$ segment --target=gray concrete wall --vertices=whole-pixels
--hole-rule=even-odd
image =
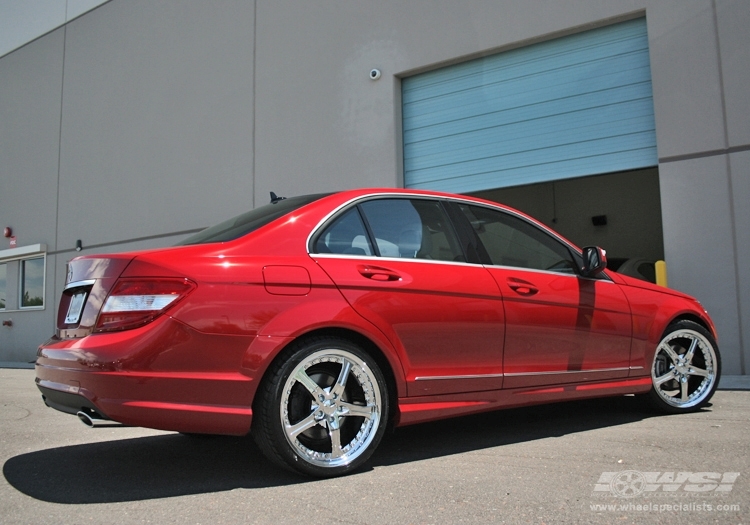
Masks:
[[[746,258],[750,250],[750,236],[747,230],[750,196],[747,180],[750,167],[747,151],[750,147],[750,98],[746,94],[750,80],[750,33],[745,29],[750,21],[750,4],[739,0],[681,2],[674,0],[655,3],[647,10],[656,121],[665,246],[670,285],[698,297],[716,322],[723,351],[725,373],[749,373],[750,359],[750,275]]]
[[[722,156],[709,157],[664,164],[660,166],[665,252],[670,286],[689,293],[699,299],[715,321],[719,332],[725,367],[729,370],[738,370],[740,366],[740,341],[738,299],[737,263],[733,235],[733,222],[729,205],[731,198],[726,171],[726,159]]]
[[[746,85],[750,82],[749,5],[745,0],[565,0],[554,2],[515,0],[416,0],[411,2],[346,0],[311,3],[297,0],[204,2],[113,0],[0,59],[0,170],[0,224],[15,225],[20,244],[47,243],[56,280],[77,239],[82,239],[86,253],[172,243],[183,231],[202,227],[266,201],[271,190],[288,195],[361,186],[401,185],[400,77],[471,58],[646,14],[652,63],[665,250],[673,287],[697,294],[718,322],[727,373],[747,372],[749,286],[747,258],[750,242],[742,225],[747,224],[750,128]],[[36,337],[28,336],[24,319],[14,324],[14,339],[0,329],[0,359],[28,353],[51,332],[59,285],[47,286],[48,310],[28,321]],[[374,67],[382,69],[383,77],[374,83],[367,74]],[[719,272],[714,261],[718,250],[724,262]]]
[[[24,47],[0,60],[0,225],[11,227],[19,245],[46,244],[48,250],[55,250],[58,206],[57,193],[64,30],[60,29]],[[0,361],[28,362],[34,359],[36,346],[53,334],[56,297],[53,297],[55,257],[48,257],[46,264],[47,279],[44,311],[18,309],[17,275],[19,266],[17,262],[7,263],[7,310],[0,313],[0,319],[13,322],[12,327],[0,326]],[[8,249],[8,241],[0,236],[0,250]]]
[[[747,30],[750,25],[750,5],[742,0],[725,0],[716,4],[717,19],[716,24],[720,46],[721,81],[723,88],[724,113],[726,120],[727,171],[726,175],[731,197],[729,204],[732,214],[732,230],[735,246],[734,254],[737,289],[737,304],[742,371],[750,375],[750,151],[750,97],[747,90],[750,85],[750,35]],[[727,249],[727,256],[732,253]]]
[[[750,152],[729,154],[729,165],[731,189],[731,205],[733,217],[733,234],[736,244],[735,256],[737,261],[735,265],[737,288],[737,306],[739,326],[738,336],[745,353],[739,355],[745,374],[750,374],[750,227]],[[717,271],[724,273],[732,270],[731,264]],[[724,253],[719,253],[718,257],[724,261]],[[727,256],[731,256],[731,251],[726,250]],[[746,68],[750,70],[750,62]],[[714,264],[713,268],[717,268],[718,264]]]
[[[73,247],[77,238],[89,245],[181,231],[206,226],[252,207],[253,183],[253,4],[246,2],[173,2],[113,1],[68,24],[65,51],[65,73],[63,91],[59,199],[66,204],[59,209],[58,237],[62,247]],[[106,219],[92,221],[91,216]]]

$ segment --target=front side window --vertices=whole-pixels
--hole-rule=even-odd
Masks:
[[[472,226],[487,252],[493,265],[552,271],[575,274],[577,266],[569,249],[563,244],[538,228],[518,217],[500,211],[482,207],[461,204],[460,208]]]
[[[7,264],[3,263],[4,264],[0,264],[0,310],[6,309],[6,301],[7,279],[6,277],[7,273]]]
[[[27,259],[21,261],[21,296],[20,305],[22,308],[29,307],[40,307],[44,305],[44,277],[45,265],[43,256],[38,258]]]

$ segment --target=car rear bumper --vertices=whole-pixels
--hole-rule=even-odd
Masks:
[[[250,336],[203,334],[167,316],[139,329],[107,334],[95,334],[83,338],[66,340],[52,339],[39,348],[36,365],[36,383],[49,407],[75,415],[78,411],[95,412],[104,418],[128,425],[192,433],[243,435],[249,432],[252,419],[251,399],[257,384],[242,366],[243,357],[254,338]]]
[[[86,398],[78,394],[62,389],[63,385],[54,384],[54,383],[37,379],[37,386],[41,393],[45,404],[49,407],[68,414],[76,414],[81,410],[95,412],[106,419],[112,419],[101,413],[100,409]]]

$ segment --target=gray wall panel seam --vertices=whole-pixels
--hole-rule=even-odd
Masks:
[[[252,208],[255,209],[256,197],[256,169],[257,165],[256,156],[256,131],[257,109],[256,100],[257,66],[257,0],[254,0],[253,7],[253,33],[252,44],[253,48],[252,73],[252,116],[251,139],[252,163],[251,184]]]
[[[60,209],[61,172],[62,146],[63,117],[64,97],[65,75],[65,65],[67,38],[67,22],[63,29],[62,57],[61,74],[59,122],[58,129],[58,152],[56,182],[55,224],[54,247],[56,251],[60,244],[59,237]],[[53,296],[50,306],[54,306],[57,292],[57,257],[54,256],[52,274],[52,285],[51,288]],[[56,320],[53,315],[52,323],[53,332],[56,327]],[[48,252],[47,256],[55,255],[56,252]],[[67,17],[67,1],[66,3],[66,19]]]
[[[721,41],[719,30],[716,0],[712,0],[712,11],[716,43],[720,93],[724,135],[724,144],[727,150],[730,143],[729,139],[728,120],[725,91],[723,66],[722,61]],[[734,195],[732,179],[732,170],[729,155],[725,155],[725,162],[729,196],[728,203],[730,215],[730,223],[733,245],[734,274],[737,285],[741,282],[738,257],[739,243],[737,232],[736,217],[734,202]],[[739,334],[739,351],[740,371],[743,376],[746,372],[745,355],[745,345],[743,340],[742,297],[738,289],[736,293],[736,300]]]
[[[149,240],[160,239],[196,233],[201,231],[206,228],[197,228],[193,229],[180,231],[153,235],[108,242],[94,244],[85,246],[84,249],[89,250],[106,247],[145,241]],[[66,253],[76,252],[76,248],[71,248],[69,249],[65,249],[52,251],[48,251],[46,255],[54,255]]]
[[[676,155],[664,157],[658,159],[660,164],[705,158],[717,156],[726,155],[747,151],[750,151],[750,144],[746,144],[739,146],[735,146],[722,149],[710,150],[686,154]]]

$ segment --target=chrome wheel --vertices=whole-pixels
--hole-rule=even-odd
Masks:
[[[656,349],[651,374],[653,387],[652,396],[661,407],[673,412],[678,412],[698,408],[708,402],[718,383],[720,368],[718,351],[712,336],[698,324],[683,320],[669,329]]]
[[[254,410],[256,416],[253,429],[257,442],[269,458],[285,467],[316,476],[335,476],[354,470],[368,459],[381,439],[385,429],[388,411],[388,399],[383,375],[375,362],[358,347],[345,340],[326,338],[289,349],[288,355],[282,355],[267,381]]]
[[[310,355],[294,368],[284,385],[280,408],[280,417],[286,439],[302,459],[316,466],[333,467],[348,465],[365,451],[375,437],[379,424],[382,403],[380,390],[366,363],[352,353],[337,349],[325,349]]]

